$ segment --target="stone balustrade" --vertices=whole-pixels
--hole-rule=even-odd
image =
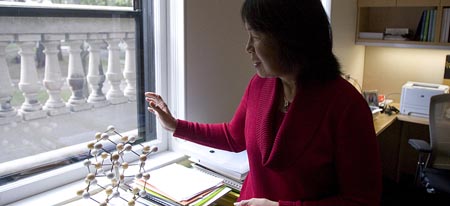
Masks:
[[[27,121],[59,115],[64,115],[116,104],[120,104],[136,100],[135,23],[133,18],[102,18],[26,17],[0,17],[0,68],[0,125],[20,121]],[[10,43],[18,46],[18,56],[20,60],[20,77],[16,85],[11,78],[6,60],[5,49]],[[44,46],[45,62],[43,79],[39,78],[35,57],[39,43]],[[63,76],[61,69],[61,63],[58,59],[61,45],[68,48],[67,76]],[[107,63],[106,74],[103,70],[100,57],[101,48],[107,48]],[[17,93],[18,88],[24,100],[20,106],[13,106],[11,102]],[[70,89],[70,98],[66,101],[62,98],[61,93],[64,85]],[[88,56],[88,63],[84,67],[81,55],[83,46],[87,48]],[[48,99],[43,102],[38,101],[38,93],[43,91],[48,94]]]

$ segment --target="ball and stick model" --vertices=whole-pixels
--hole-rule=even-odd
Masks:
[[[117,132],[114,126],[108,126],[106,130],[102,133],[98,132],[95,136],[95,141],[88,143],[87,147],[88,147],[91,157],[85,160],[84,165],[88,168],[88,173],[84,179],[87,185],[86,187],[78,191],[77,190],[77,195],[85,199],[89,199],[96,202],[101,206],[107,206],[111,199],[117,198],[127,202],[129,206],[134,206],[137,199],[146,195],[145,188],[142,190],[136,187],[130,189],[132,196],[130,199],[126,199],[120,195],[121,188],[124,189],[130,187],[125,184],[125,178],[133,177],[136,179],[142,179],[146,182],[150,177],[150,173],[144,173],[144,167],[149,155],[152,153],[157,152],[158,148],[154,146],[143,145],[139,143],[135,144],[141,146],[133,147],[131,144],[135,143],[137,139],[135,136],[124,136]],[[124,156],[125,152],[137,156],[138,161],[135,163],[126,162]],[[106,193],[106,198],[103,200],[97,200],[91,196],[100,191]],[[139,167],[138,171],[133,175],[129,175],[124,172],[132,166]],[[111,143],[116,147],[113,151],[106,149],[105,145]],[[110,181],[103,181],[106,185],[101,185],[98,180],[100,178],[106,178]],[[110,135],[115,135],[121,137],[116,141],[111,140]]]

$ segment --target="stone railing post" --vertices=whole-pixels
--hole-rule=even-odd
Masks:
[[[123,76],[120,65],[120,50],[119,46],[120,40],[125,37],[125,33],[117,33],[113,34],[108,34],[108,41],[107,39],[108,47],[108,69],[106,75],[109,83],[111,87],[107,93],[106,96],[108,100],[111,104],[119,104],[127,102],[128,98],[124,96],[124,95],[120,87],[121,83],[123,79]]]
[[[83,69],[80,55],[82,51],[80,47],[84,39],[86,39],[87,35],[77,34],[68,34],[69,53],[69,57],[68,74],[67,81],[71,89],[72,94],[67,103],[72,111],[80,111],[90,109],[91,105],[87,103],[86,98],[83,93],[86,79]]]
[[[62,77],[58,57],[58,47],[61,42],[66,36],[53,34],[55,35],[43,34],[43,44],[45,48],[44,52],[46,56],[45,57],[45,71],[43,83],[49,95],[48,99],[44,105],[44,110],[51,116],[63,114],[70,112],[69,108],[65,104],[61,96],[61,92],[64,81]]]
[[[124,95],[131,101],[136,101],[136,64],[135,43],[135,39],[133,38],[126,38],[128,39],[124,39],[125,45],[126,43],[125,52],[125,64],[123,74],[125,78],[127,84],[124,90]]]
[[[0,125],[7,124],[11,122],[15,122],[21,120],[17,113],[17,110],[11,106],[11,102],[13,95],[14,90],[11,79],[8,66],[7,65],[5,57],[5,49],[9,42],[14,40],[14,35],[0,35],[0,93]]]
[[[106,106],[109,104],[102,90],[105,81],[105,77],[102,66],[100,60],[100,50],[101,46],[105,44],[102,39],[106,39],[106,34],[98,34],[94,35],[88,35],[88,40],[87,42],[89,46],[89,59],[87,79],[88,84],[91,90],[91,92],[88,98],[87,102],[93,105],[93,107],[101,107]]]
[[[46,112],[42,110],[42,105],[37,98],[38,93],[41,89],[41,85],[38,83],[38,79],[37,70],[34,57],[35,57],[35,52],[36,42],[41,40],[41,35],[29,34],[22,35],[18,35],[18,44],[20,48],[19,53],[21,58],[20,80],[18,85],[20,90],[22,92],[25,99],[24,102],[19,110],[19,114],[21,115],[24,120],[30,120],[42,118],[47,117]]]

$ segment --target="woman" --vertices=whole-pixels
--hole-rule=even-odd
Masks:
[[[217,124],[202,124],[175,119],[160,96],[149,91],[145,94],[150,106],[149,111],[155,113],[165,129],[174,132],[174,136],[208,146],[235,152],[247,150],[250,168],[249,173],[243,185],[237,205],[316,205],[379,205],[381,193],[381,171],[378,148],[372,120],[372,116],[367,103],[359,92],[341,77],[340,67],[332,51],[332,41],[330,27],[326,14],[319,0],[246,0],[242,6],[241,15],[249,36],[246,48],[257,74],[251,80],[233,118],[229,123]]]

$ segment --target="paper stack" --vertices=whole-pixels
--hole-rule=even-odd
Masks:
[[[175,163],[150,172],[150,179],[146,182],[143,180],[136,180],[135,183],[139,188],[144,189],[148,192],[147,200],[162,205],[173,206],[177,206],[181,205],[186,206],[196,206],[207,205],[217,199],[229,192],[231,189],[223,185],[223,179],[218,178],[184,166]]]

